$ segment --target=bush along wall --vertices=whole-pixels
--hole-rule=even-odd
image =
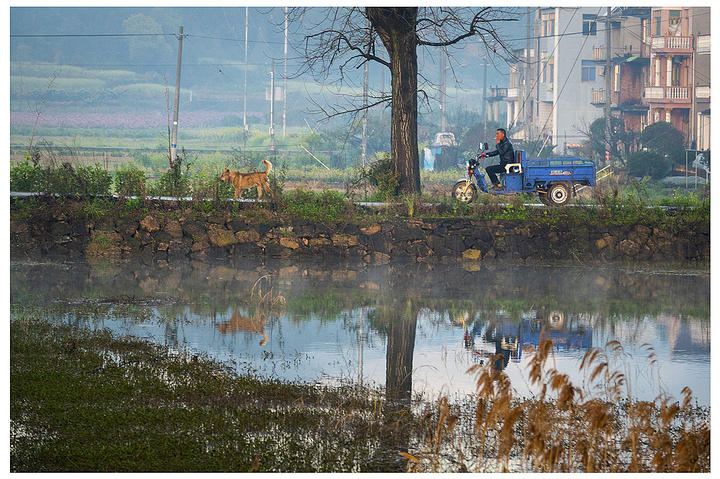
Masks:
[[[710,231],[707,222],[686,222],[682,229],[668,230],[659,225],[604,225],[544,223],[540,221],[463,218],[412,218],[363,216],[339,221],[318,221],[280,215],[263,208],[205,213],[203,209],[168,203],[151,207],[114,208],[110,215],[94,202],[65,199],[60,207],[11,199],[10,241],[12,258],[38,259],[46,254],[72,260],[141,258],[171,261],[245,257],[265,258],[348,259],[379,265],[393,261],[422,262],[460,261],[469,268],[475,268],[484,263],[509,260],[524,263],[555,261],[603,262],[607,261],[691,264],[710,264]]]

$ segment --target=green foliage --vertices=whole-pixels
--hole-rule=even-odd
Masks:
[[[131,166],[128,168],[124,168],[120,170],[115,174],[114,183],[116,193],[120,196],[126,197],[129,196],[144,196],[146,192],[146,183],[145,172]]]
[[[43,176],[43,170],[36,165],[30,165],[30,155],[26,154],[24,162],[10,168],[10,190],[20,192],[42,192]]]
[[[124,209],[127,211],[134,211],[139,210],[142,204],[142,200],[139,198],[130,198],[125,201]]]
[[[284,160],[278,167],[274,167],[273,172],[269,177],[269,181],[271,190],[273,191],[275,195],[282,196],[284,193],[286,181],[287,181],[288,171],[287,163]]]
[[[640,140],[644,148],[669,158],[670,162],[683,162],[685,154],[683,136],[681,132],[674,127],[671,123],[663,122],[656,122],[646,127],[640,134]]]
[[[660,179],[664,177],[672,167],[672,161],[659,152],[651,150],[633,152],[627,159],[626,168],[629,175],[637,177],[650,177],[654,179]]]
[[[161,175],[159,179],[150,185],[149,190],[149,194],[152,196],[167,196],[179,198],[189,196],[190,192],[190,179],[180,171],[176,169],[171,169]]]
[[[221,199],[226,199],[233,198],[235,192],[233,187],[228,183],[220,181],[219,174],[209,174],[201,173],[191,178],[193,199],[200,201],[207,199],[217,201]]]
[[[353,212],[352,203],[342,194],[334,190],[325,190],[320,193],[304,190],[296,189],[296,190],[285,194],[284,199],[287,211],[291,215],[298,216],[304,219],[316,221],[339,221],[347,217]]]
[[[383,199],[390,199],[397,198],[399,193],[399,174],[395,171],[393,162],[390,154],[386,153],[377,158],[368,169],[360,169],[360,181],[364,181],[377,188],[380,195]]]
[[[243,127],[243,121],[241,117],[237,115],[228,115],[223,117],[220,124],[224,127]]]
[[[27,219],[38,213],[38,212],[46,209],[45,205],[40,203],[36,197],[31,197],[24,199],[16,199],[14,203],[11,207],[11,218]]]
[[[54,193],[62,195],[77,195],[81,196],[98,195],[109,195],[112,183],[112,177],[99,164],[85,167],[74,167],[69,163],[65,163],[59,168],[43,168],[37,165],[30,165],[28,156],[25,161],[18,165],[11,167],[10,176],[10,185],[11,191]]]
[[[95,198],[84,206],[83,210],[87,218],[94,219],[99,219],[105,216],[109,212],[113,209],[114,204],[105,199],[99,198]]]
[[[152,196],[168,196],[177,198],[190,196],[191,188],[191,183],[187,173],[191,165],[187,160],[187,155],[183,147],[181,153],[177,154],[174,165],[159,178],[155,183],[150,186],[149,191]],[[183,173],[183,166],[185,170]]]

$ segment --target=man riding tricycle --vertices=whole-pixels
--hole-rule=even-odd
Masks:
[[[549,206],[561,206],[567,203],[571,197],[576,196],[578,187],[595,186],[596,180],[596,168],[593,161],[573,158],[551,159],[527,159],[524,149],[515,151],[509,145],[509,153],[505,142],[509,144],[504,135],[504,130],[500,129],[496,138],[499,147],[490,153],[487,143],[481,144],[475,157],[467,161],[467,177],[456,182],[452,190],[452,196],[461,202],[471,202],[477,199],[480,192],[495,195],[508,195],[522,193],[537,193],[541,202]],[[492,165],[484,169],[480,167],[480,160],[490,156],[500,156],[500,165]],[[487,181],[485,173],[490,177],[491,184]]]

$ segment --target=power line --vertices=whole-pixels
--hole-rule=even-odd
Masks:
[[[177,34],[163,33],[127,33],[125,34],[11,34],[9,38],[51,38],[74,37],[127,37],[150,36],[170,36],[177,37]]]
[[[125,34],[11,34],[9,38],[71,38],[75,37],[79,38],[94,37],[106,37],[110,38],[117,37],[131,37],[154,36],[164,36],[177,37],[177,34],[167,33],[129,33]],[[237,39],[233,38],[216,37],[207,35],[196,35],[186,34],[184,38],[190,38],[188,37],[222,41],[237,42]],[[280,45],[284,45],[284,42],[274,41],[264,40],[248,40],[249,43]]]

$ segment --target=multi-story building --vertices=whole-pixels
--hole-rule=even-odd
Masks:
[[[710,7],[623,7],[613,9],[609,17],[607,7],[559,8],[537,8],[531,12],[533,23],[526,48],[515,53],[519,61],[511,65],[510,82],[507,92],[508,125],[513,139],[524,141],[544,141],[556,145],[555,153],[568,153],[577,144],[585,141],[589,125],[598,118],[611,114],[623,118],[626,129],[638,132],[650,124],[661,121],[671,123],[684,134],[687,149],[710,149]]]
[[[663,121],[671,123],[682,132],[688,142],[687,147],[696,146],[700,149],[706,149],[697,144],[699,139],[709,147],[710,136],[702,134],[703,123],[709,123],[710,79],[710,7],[664,7],[652,9],[649,30],[649,43],[643,52],[650,60],[647,85],[643,96],[649,107],[648,123]]]
[[[612,44],[612,62],[614,70],[612,100],[614,109],[625,121],[626,128],[639,132],[647,125],[662,121],[670,123],[683,133],[687,148],[710,149],[710,7],[673,7],[633,8],[617,8],[612,12],[613,26]]]
[[[508,104],[508,128],[513,139],[528,142],[539,142],[546,145],[556,145],[555,153],[565,154],[575,145],[585,140],[589,125],[603,113],[591,104],[592,91],[602,89],[603,81],[601,71],[592,59],[593,51],[601,30],[598,17],[606,7],[553,8],[537,8],[528,12],[532,22],[526,48],[516,52],[517,61],[511,65],[509,93],[505,99]]]
[[[601,88],[592,92],[591,104],[604,109],[603,114],[610,110],[611,114],[622,117],[628,130],[639,132],[647,125],[648,108],[643,98],[646,81],[646,72],[650,61],[643,53],[646,44],[647,24],[651,9],[647,7],[629,7],[614,10],[612,14],[603,18],[603,28],[609,27],[610,51],[606,49],[607,34],[598,39],[593,49],[593,60],[601,70],[606,80]],[[605,76],[606,70],[610,70],[610,77]],[[611,88],[609,97],[606,92],[607,87]],[[610,19],[609,25],[606,19]]]

